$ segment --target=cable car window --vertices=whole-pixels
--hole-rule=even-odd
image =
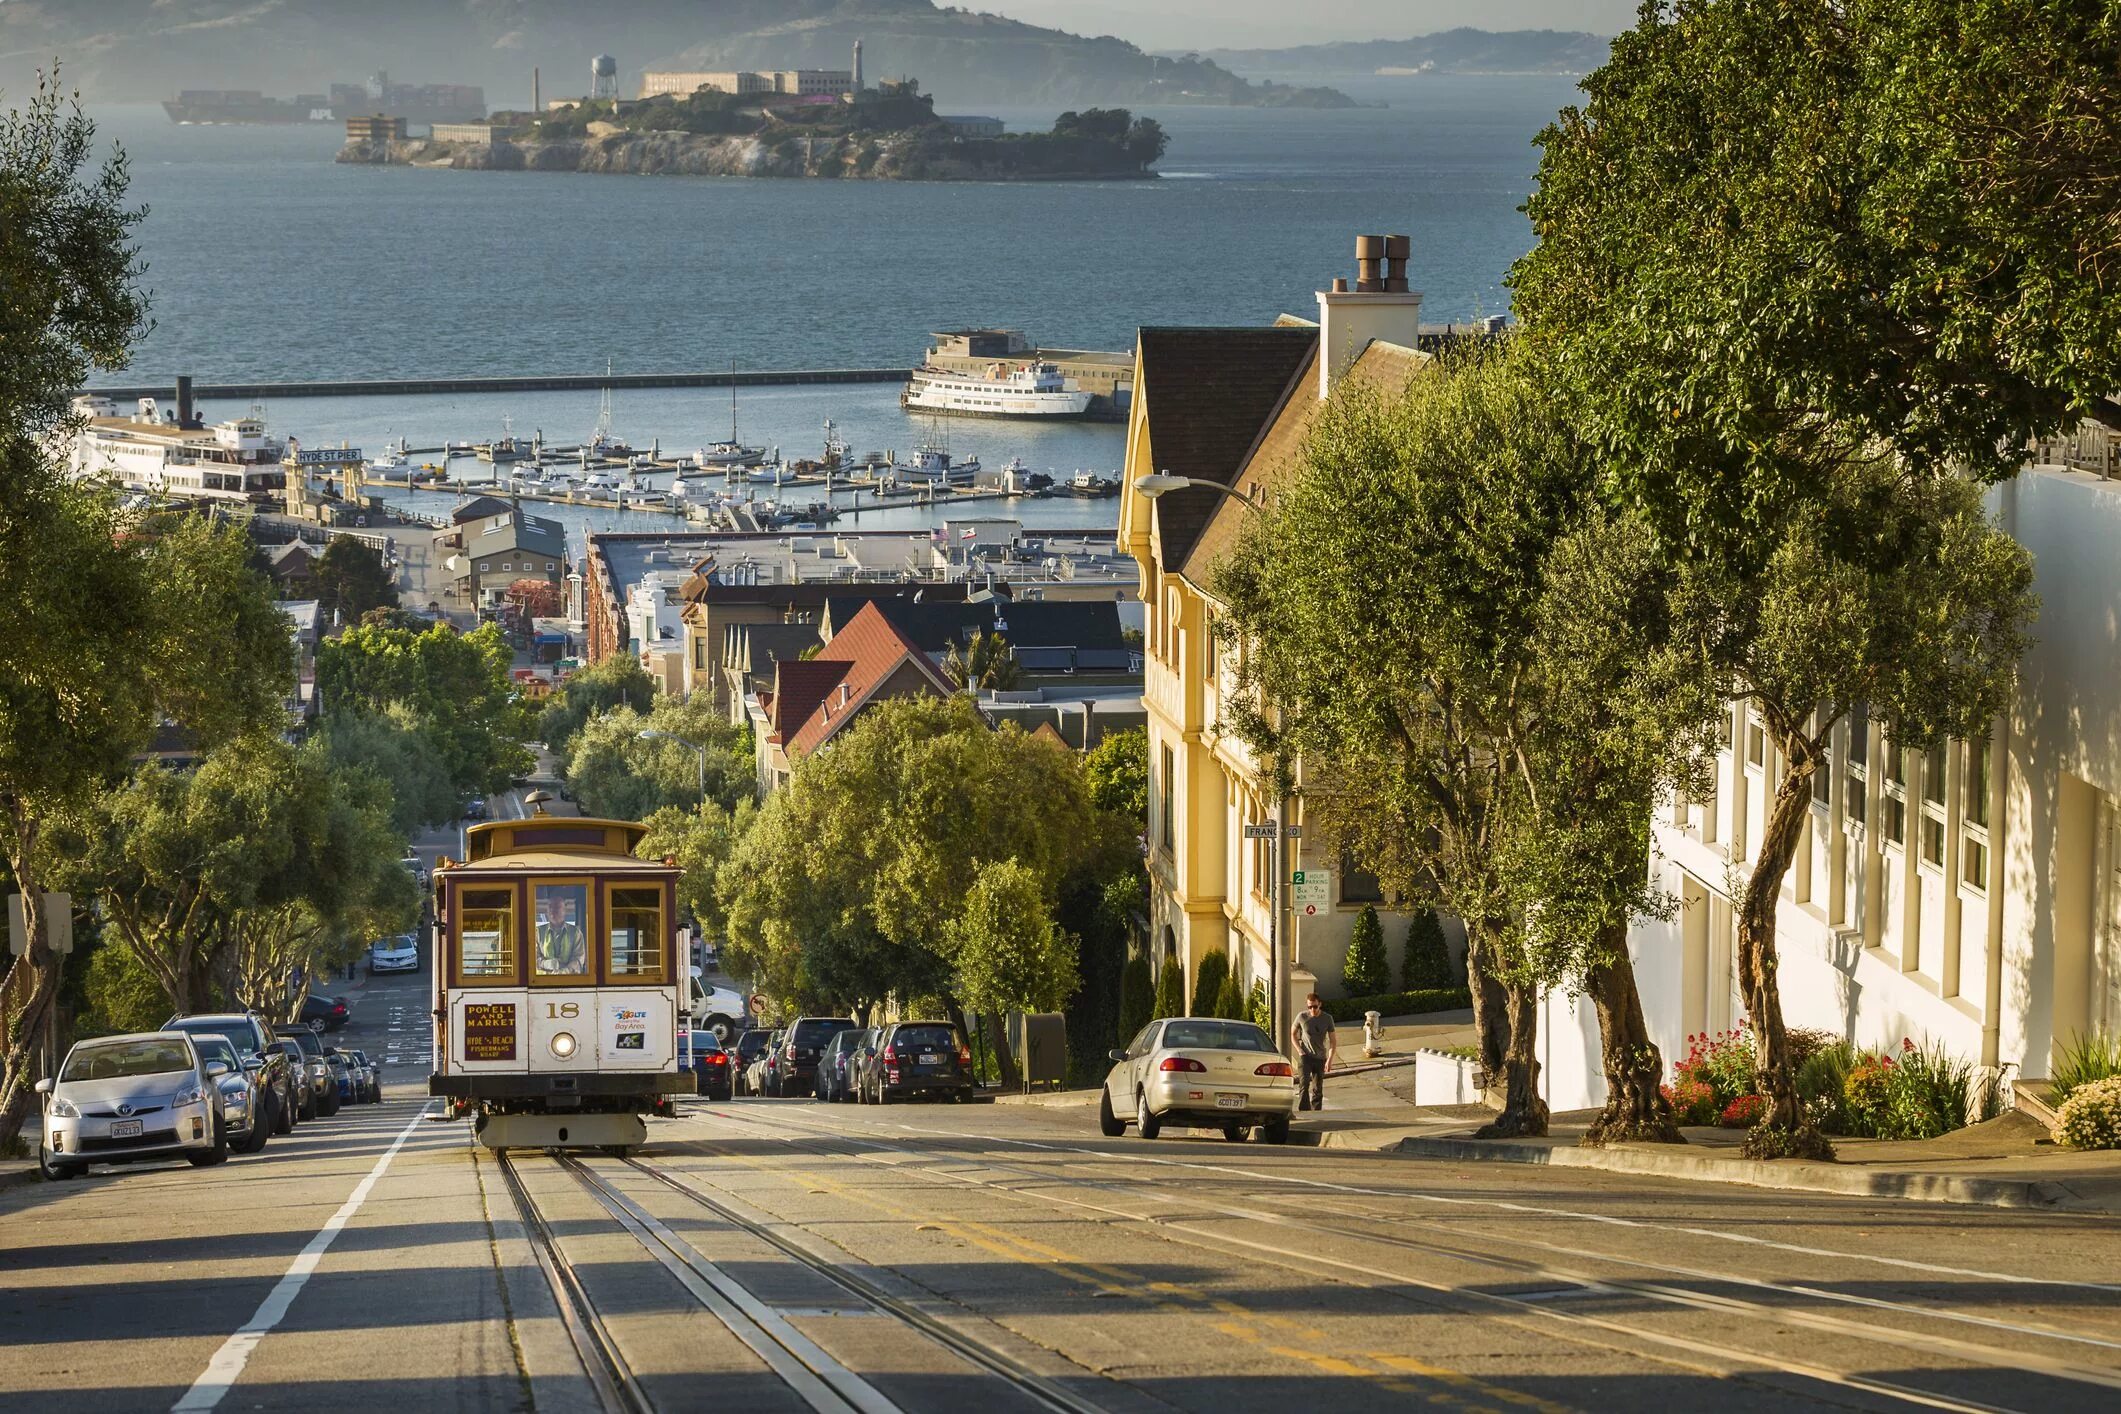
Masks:
[[[610,970],[612,978],[660,979],[662,975],[662,890],[658,888],[612,888],[610,895]]]
[[[458,932],[459,975],[466,978],[511,976],[514,972],[512,915],[514,897],[512,889],[465,890],[461,903],[461,921]]]
[[[587,977],[590,970],[587,930],[587,885],[540,883],[535,886],[535,976],[541,979]]]

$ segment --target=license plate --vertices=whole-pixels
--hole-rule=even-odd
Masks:
[[[112,1122],[109,1132],[111,1138],[116,1139],[139,1137],[143,1131],[143,1120],[122,1120]]]
[[[1241,1093],[1228,1093],[1218,1092],[1214,1101],[1218,1108],[1237,1109],[1244,1107],[1247,1097]]]
[[[940,1063],[941,1058],[939,1054],[933,1053],[922,1053],[919,1058],[919,1063],[923,1065],[935,1065]]]

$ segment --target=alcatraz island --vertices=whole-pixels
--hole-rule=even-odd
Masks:
[[[529,111],[498,111],[481,123],[435,123],[426,136],[413,135],[402,117],[380,115],[347,120],[348,139],[336,161],[461,169],[899,180],[1099,180],[1151,178],[1168,141],[1159,123],[1117,108],[1065,112],[1046,133],[1007,133],[998,118],[939,114],[911,77],[864,85],[858,42],[852,70],[647,72],[637,99],[617,96],[616,65],[602,54],[591,62],[592,93],[545,103],[535,94]]]

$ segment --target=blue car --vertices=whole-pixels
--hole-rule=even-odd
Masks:
[[[324,1054],[324,1059],[336,1085],[340,1104],[358,1103],[361,1097],[357,1093],[353,1072],[345,1057],[335,1050],[326,1050]]]

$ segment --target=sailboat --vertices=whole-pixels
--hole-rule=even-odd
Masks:
[[[742,445],[738,437],[736,368],[732,359],[730,374],[730,403],[731,427],[728,439],[710,444],[695,452],[694,465],[704,471],[754,466],[765,460],[767,448]]]
[[[621,460],[631,456],[633,448],[612,434],[612,389],[609,381],[611,374],[611,361],[607,358],[607,381],[602,390],[599,415],[593,435],[583,449],[587,456],[600,459]]]

